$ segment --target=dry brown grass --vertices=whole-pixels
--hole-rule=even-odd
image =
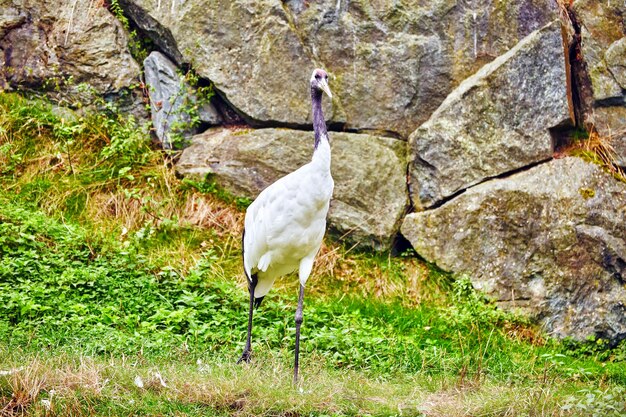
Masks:
[[[10,397],[0,395],[0,416],[5,417],[9,417],[25,415],[27,411],[37,400],[40,394],[46,385],[48,377],[48,371],[38,360],[34,360],[29,365],[7,371],[8,375],[8,386],[11,392]]]
[[[618,179],[626,182],[626,174],[623,169],[619,167],[616,163],[617,156],[614,148],[612,145],[613,136],[604,137],[598,134],[596,130],[592,130],[586,140],[582,140],[575,143],[563,152],[566,154],[580,156],[591,161],[601,166]]]
[[[299,386],[291,385],[292,369],[291,356],[285,352],[275,352],[259,347],[252,363],[244,366],[209,358],[205,361],[158,364],[132,358],[98,358],[62,356],[51,358],[12,358],[21,365],[9,375],[0,376],[0,416],[36,415],[81,416],[103,415],[103,404],[110,409],[106,415],[163,415],[186,405],[194,407],[193,415],[227,415],[240,417],[263,416],[295,416],[315,414],[427,416],[432,417],[491,416],[571,416],[573,412],[560,409],[567,393],[554,384],[537,381],[514,384],[492,381],[487,377],[461,384],[452,376],[405,375],[390,379],[374,379],[360,372],[347,370],[333,371],[324,367],[325,358],[310,356],[305,361],[307,371]],[[0,361],[0,370],[8,368],[6,361]],[[138,386],[137,378],[144,382]],[[174,415],[190,415],[183,412]]]
[[[574,414],[561,409],[558,405],[559,397],[555,395],[557,391],[554,387],[543,386],[539,385],[535,386],[517,387],[503,385],[499,386],[488,385],[476,388],[466,389],[451,389],[431,394],[422,403],[421,410],[426,417],[486,416],[516,417],[521,416],[547,417],[570,416]]]
[[[535,326],[529,325],[525,325],[518,323],[505,322],[504,327],[507,337],[513,340],[529,343],[536,346],[544,346],[546,342],[545,337],[541,333],[540,329]]]
[[[556,3],[559,10],[559,16],[562,22],[567,22],[567,26],[571,26],[569,12],[573,4],[573,0],[556,0]]]
[[[210,198],[205,195],[201,195],[196,193],[188,197],[180,214],[181,221],[195,226],[214,230],[218,236],[222,237],[227,236],[241,236],[243,229],[243,223],[244,213],[221,201],[215,198]]]
[[[390,414],[402,407],[415,410],[419,401],[425,394],[416,380],[376,381],[363,374],[351,371],[333,372],[324,367],[325,360],[319,356],[306,359],[307,374],[296,388],[291,383],[292,369],[291,356],[259,349],[253,363],[242,366],[229,362],[206,362],[159,365],[126,360],[59,356],[48,359],[22,359],[21,369],[12,375],[8,387],[11,398],[0,397],[1,417],[13,417],[19,415],[71,415],[80,416],[101,415],[92,408],[100,402],[125,407],[132,403],[140,406],[139,410],[154,407],[155,413],[143,411],[148,415],[161,414],[157,410],[165,404],[185,404],[206,407],[206,412],[197,415],[213,415],[215,411],[234,416],[307,415],[311,413]],[[0,388],[4,379],[0,375]],[[0,369],[7,364],[0,363]],[[137,378],[144,383],[137,384]]]

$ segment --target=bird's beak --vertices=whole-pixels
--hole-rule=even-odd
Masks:
[[[320,84],[320,88],[327,94],[330,99],[332,99],[332,94],[326,80],[321,80]]]

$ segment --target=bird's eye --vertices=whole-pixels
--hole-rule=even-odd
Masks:
[[[315,78],[319,80],[320,79],[320,75],[318,73],[317,75],[316,73]]]

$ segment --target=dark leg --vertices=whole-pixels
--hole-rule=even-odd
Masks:
[[[256,285],[258,281],[256,274],[253,274],[250,282],[249,280],[249,285],[250,301],[248,323],[247,339],[245,347],[241,357],[236,363],[240,363],[244,360],[247,364],[250,360],[251,354],[251,335],[252,327],[253,311],[255,302],[254,293]]]
[[[294,379],[294,384],[296,384],[298,380],[299,356],[300,335],[300,331],[301,325],[303,321],[303,308],[304,286],[300,285],[298,304],[295,316],[296,331],[295,352]]]

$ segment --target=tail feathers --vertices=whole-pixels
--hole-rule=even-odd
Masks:
[[[263,297],[255,297],[254,303],[254,307],[257,308],[260,306],[265,296],[261,296]]]
[[[255,291],[256,287],[258,283],[258,274],[256,273],[254,273],[250,276],[247,275],[247,272],[246,275],[248,279],[248,287],[249,291]]]

